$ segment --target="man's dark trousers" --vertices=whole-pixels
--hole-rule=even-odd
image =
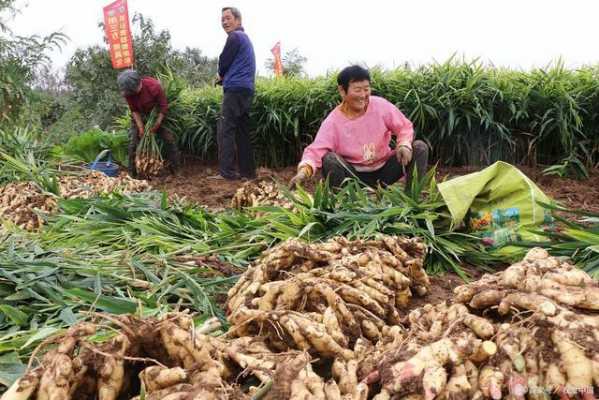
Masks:
[[[235,179],[238,175],[236,171],[235,164],[236,158],[239,168],[239,176],[252,179],[256,176],[254,158],[252,145],[250,140],[249,127],[249,114],[253,98],[253,92],[249,90],[238,91],[236,90],[226,90],[223,97],[221,120],[217,135],[219,154],[219,172],[222,177],[229,179]]]

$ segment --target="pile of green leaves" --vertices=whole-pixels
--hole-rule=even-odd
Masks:
[[[245,265],[263,250],[289,238],[303,238],[310,241],[326,240],[335,236],[353,238],[369,238],[381,233],[422,237],[431,250],[427,262],[430,273],[452,269],[465,276],[459,264],[465,262],[487,269],[502,261],[487,254],[478,237],[454,231],[450,225],[451,218],[436,187],[433,170],[405,192],[398,185],[374,190],[363,187],[358,181],[349,181],[341,191],[332,191],[326,183],[318,183],[313,196],[301,189],[294,193],[286,193],[295,206],[293,211],[280,207],[260,207],[243,211],[230,210],[214,214],[206,210],[191,206],[158,204],[150,202],[143,196],[114,196],[109,199],[69,200],[61,202],[61,214],[51,218],[49,228],[41,235],[54,247],[86,247],[89,243],[118,250],[128,249],[135,253],[160,253],[169,254],[180,251],[202,254],[215,253],[238,265]]]
[[[0,235],[0,296],[0,353],[16,352],[24,360],[40,341],[82,319],[89,318],[94,311],[116,314],[132,314],[153,315],[179,307],[190,308],[201,314],[216,315],[224,319],[222,312],[214,300],[216,296],[223,296],[229,286],[234,283],[234,278],[222,277],[209,277],[210,268],[182,263],[165,255],[133,254],[126,250],[118,251],[99,248],[93,245],[76,249],[51,247],[41,241],[16,234]]]
[[[527,248],[538,246],[546,248],[552,255],[567,257],[571,259],[582,269],[596,279],[599,279],[599,214],[589,212],[580,210],[570,210],[558,205],[543,204],[543,206],[551,210],[557,222],[556,226],[552,229],[548,229],[543,231],[534,231],[534,233],[547,238],[550,242],[524,242],[518,244],[521,246]]]
[[[267,247],[267,243],[238,243],[240,226],[251,225],[251,217],[218,216],[195,206],[167,202],[165,195],[155,192],[127,196],[116,194],[101,198],[60,200],[61,214],[51,217],[47,229],[39,234],[27,234],[23,232],[0,232],[0,357],[10,355],[24,362],[39,342],[80,320],[90,318],[93,311],[115,314],[134,313],[152,315],[178,308],[188,308],[207,316],[217,316],[224,320],[223,312],[215,299],[222,299],[237,277],[219,277],[210,267],[184,262],[179,255],[220,254],[222,259],[242,264],[257,255],[259,250]]]
[[[109,197],[81,199],[60,200],[59,205],[62,212],[49,218],[48,226],[39,237],[50,246],[56,247],[84,249],[91,243],[107,251],[127,251],[132,254],[176,255],[189,253],[197,255],[217,254],[237,265],[244,265],[275,241],[263,227],[268,221],[246,213],[231,211],[216,214],[195,205],[178,203],[168,203],[165,196],[158,196],[154,193],[144,194],[124,195],[114,194]]]

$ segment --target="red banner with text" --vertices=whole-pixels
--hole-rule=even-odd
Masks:
[[[277,42],[273,48],[271,50],[272,55],[273,53],[274,59],[274,68],[273,68],[275,76],[279,77],[283,75],[283,70],[281,56],[281,46],[280,42]]]
[[[127,0],[118,0],[103,8],[104,14],[104,22],[106,38],[109,45],[109,49],[113,68],[118,69],[129,67],[134,65],[134,57],[133,44],[130,27],[128,13]]]

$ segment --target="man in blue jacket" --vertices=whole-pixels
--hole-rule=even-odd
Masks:
[[[224,7],[222,11],[221,24],[228,36],[225,46],[219,58],[217,83],[222,84],[224,93],[221,114],[220,126],[217,133],[219,165],[219,178],[231,180],[243,178],[252,179],[256,176],[253,152],[249,132],[249,113],[254,94],[256,66],[253,46],[242,26],[241,12],[235,7]],[[237,159],[239,171],[235,169],[235,159]]]

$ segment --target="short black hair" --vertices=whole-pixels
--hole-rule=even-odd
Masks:
[[[340,71],[338,75],[337,80],[338,85],[343,87],[346,93],[348,89],[351,82],[357,82],[366,80],[370,82],[370,75],[368,70],[358,65],[352,65],[347,67]]]

